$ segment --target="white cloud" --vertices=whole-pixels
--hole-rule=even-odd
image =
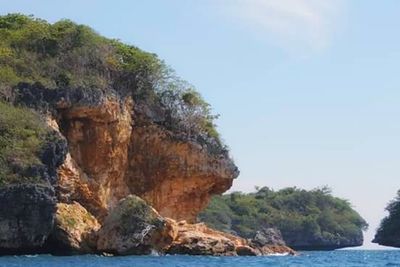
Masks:
[[[256,32],[256,33],[276,42],[281,45],[292,47],[294,45],[314,49],[321,49],[327,46],[337,26],[340,22],[340,15],[343,8],[343,0],[223,0],[223,11],[230,17],[246,25]]]

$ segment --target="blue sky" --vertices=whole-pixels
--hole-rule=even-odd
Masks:
[[[221,117],[218,121],[219,129],[241,171],[241,175],[234,185],[233,190],[252,191],[256,185],[278,189],[287,186],[296,186],[308,189],[326,185],[332,188],[335,195],[348,199],[370,224],[365,243],[365,248],[378,248],[369,243],[380,220],[385,215],[384,207],[400,187],[400,123],[400,89],[400,34],[399,1],[392,0],[376,1],[324,0],[208,0],[194,1],[176,0],[116,1],[72,0],[64,1],[44,0],[38,1],[0,0],[0,13],[19,12],[34,15],[53,22],[64,17],[89,25],[104,36],[116,38],[157,54],[175,69],[180,76],[194,84]]]

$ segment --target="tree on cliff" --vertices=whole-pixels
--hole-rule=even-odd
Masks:
[[[147,115],[157,117],[156,122],[168,128],[172,131],[178,131],[181,137],[194,139],[203,143],[215,150],[222,151],[227,149],[222,143],[216,130],[214,120],[218,117],[213,115],[209,105],[193,87],[178,77],[173,70],[154,54],[146,52],[132,45],[125,44],[117,40],[107,39],[85,25],[79,25],[69,20],[62,20],[52,24],[40,19],[19,14],[11,14],[4,16],[0,16],[0,98],[11,102],[17,93],[11,89],[17,87],[21,83],[34,83],[49,89],[72,88],[81,88],[106,92],[116,92],[120,95],[132,95],[138,106],[147,106],[150,111]]]
[[[383,245],[389,246],[400,247],[400,230],[399,232],[400,226],[400,190],[399,190],[396,197],[386,206],[386,211],[390,214],[382,220],[374,239],[373,242]]]
[[[253,193],[246,194],[238,192],[216,197],[211,202],[208,208],[199,216],[200,220],[219,230],[234,233],[247,238],[251,237],[261,228],[277,227],[281,231],[284,239],[289,246],[302,249],[311,249],[315,248],[322,249],[361,245],[363,240],[362,231],[367,229],[367,224],[356,211],[352,209],[349,202],[332,196],[329,189],[325,187],[308,191],[292,187],[274,191],[266,186]]]

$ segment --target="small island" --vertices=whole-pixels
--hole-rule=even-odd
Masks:
[[[329,189],[325,187],[309,191],[296,188],[286,188],[278,191],[274,191],[264,186],[253,193],[246,194],[238,192],[214,197],[209,207],[200,214],[200,219],[215,229],[245,237],[251,237],[263,228],[275,228],[281,232],[283,239],[287,245],[297,250],[330,250],[347,247],[361,246],[363,242],[363,233],[368,226],[364,219],[353,209],[348,201],[332,196]]]

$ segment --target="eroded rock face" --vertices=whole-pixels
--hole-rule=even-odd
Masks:
[[[131,102],[127,99],[124,103],[120,103],[116,100],[105,99],[99,106],[83,106],[65,108],[60,110],[61,118],[60,123],[62,132],[68,141],[70,157],[60,169],[60,185],[63,187],[69,187],[69,193],[75,192],[69,196],[73,200],[79,200],[93,213],[97,216],[102,217],[105,215],[107,209],[114,206],[119,200],[129,194],[129,189],[125,181],[124,176],[128,161],[128,148],[132,131],[131,126]],[[71,183],[71,175],[71,174],[75,182]]]
[[[160,241],[161,234],[164,231],[165,221],[154,209],[137,196],[131,195],[121,201],[116,208],[114,208],[106,218],[98,234],[97,246],[99,251],[120,255],[140,255],[149,254],[153,251],[159,251],[163,245]]]
[[[45,242],[53,227],[54,219],[54,215],[56,208],[56,199],[53,189],[49,186],[36,184],[38,185],[25,184],[27,185],[13,185],[0,188],[0,254],[5,253],[23,253],[39,251]]]
[[[126,181],[132,192],[146,200],[163,216],[179,220],[186,220],[190,222],[195,222],[198,213],[207,206],[212,195],[223,193],[231,187],[233,179],[239,174],[237,168],[227,155],[213,155],[207,152],[206,148],[194,142],[185,142],[175,138],[171,133],[153,124],[143,126],[133,128],[129,155],[129,167],[126,173]]]
[[[128,97],[124,101],[107,97],[102,100],[98,100],[99,104],[86,106],[65,102],[57,102],[59,113],[58,123],[60,130],[68,141],[69,153],[65,162],[59,169],[59,175],[60,197],[61,201],[78,201],[101,221],[106,216],[109,209],[114,207],[119,200],[131,194],[138,195],[147,201],[163,216],[194,222],[198,213],[207,205],[212,195],[223,193],[231,187],[233,179],[237,177],[239,173],[237,168],[227,154],[211,154],[206,147],[194,141],[179,139],[170,131],[150,121],[135,123],[136,116],[133,110],[133,101]]]
[[[233,179],[237,177],[239,172],[226,151],[211,151],[208,145],[195,139],[185,138],[163,126],[162,116],[154,119],[150,107],[136,105],[130,96],[124,98],[114,95],[104,94],[100,91],[68,90],[52,92],[40,87],[37,101],[32,101],[30,97],[23,98],[27,104],[37,109],[51,110],[48,120],[49,126],[63,135],[68,143],[68,152],[62,165],[58,168],[56,188],[58,201],[55,227],[48,244],[56,244],[70,253],[110,253],[118,255],[148,254],[154,251],[161,253],[201,255],[243,255],[247,254],[262,255],[260,248],[252,246],[247,240],[210,229],[203,224],[194,224],[198,213],[207,205],[212,195],[223,193],[231,187]],[[27,92],[31,93],[35,90],[28,87]]]

